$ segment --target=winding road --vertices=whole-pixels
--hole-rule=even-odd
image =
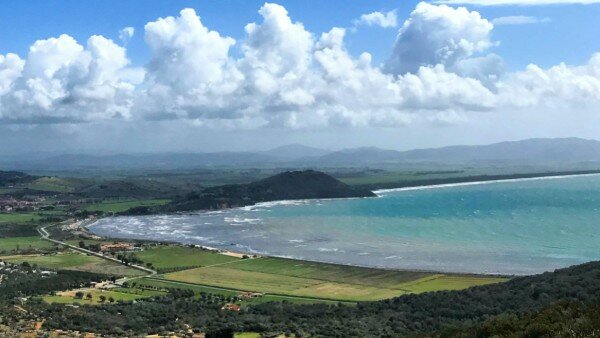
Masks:
[[[50,234],[47,230],[47,228],[58,225],[56,224],[52,224],[46,226],[38,227],[37,230],[43,240],[50,241],[50,242],[67,247],[73,250],[81,252],[86,254],[91,255],[116,263],[135,269],[143,271],[149,274],[146,276],[133,277],[129,278],[125,277],[116,281],[115,284],[120,285],[127,281],[135,280],[135,279],[154,276],[158,272],[147,267],[131,264],[126,264],[119,260],[115,258],[96,252],[73,245],[57,240],[50,238]]]

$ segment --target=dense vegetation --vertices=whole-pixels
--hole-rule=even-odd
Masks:
[[[20,267],[21,271],[11,273],[0,285],[0,304],[5,304],[12,301],[18,297],[23,297],[46,294],[50,292],[82,287],[83,286],[89,286],[91,282],[97,282],[108,277],[107,276],[88,272],[64,270],[59,271],[55,274],[42,276],[38,273],[32,273],[28,266]]]
[[[480,324],[470,327],[462,327],[449,328],[431,335],[431,336],[464,338],[475,337],[587,337],[597,337],[600,333],[600,304],[596,303],[588,304],[578,301],[565,301],[555,303],[538,311],[531,312],[518,316],[514,314],[506,314],[493,317]]]
[[[0,186],[5,186],[25,183],[29,183],[37,178],[22,172],[14,171],[0,171]]]

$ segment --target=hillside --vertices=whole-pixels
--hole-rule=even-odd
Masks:
[[[182,199],[176,200],[164,208],[169,211],[185,211],[207,209],[217,209],[250,205],[261,202],[281,200],[310,199],[364,197],[375,197],[374,193],[368,190],[351,187],[324,173],[310,170],[304,171],[288,171],[254,182],[247,184],[227,185],[208,188],[197,194],[191,194]]]
[[[31,182],[37,179],[37,177],[29,175],[25,173],[17,171],[0,171],[0,186],[6,186],[18,184],[23,184]]]

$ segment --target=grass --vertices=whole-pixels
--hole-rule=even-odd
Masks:
[[[86,271],[91,272],[119,276],[138,276],[147,275],[144,272],[131,268],[94,256],[89,256],[85,254],[71,252],[69,253],[62,253],[50,255],[31,256],[23,257],[13,257],[6,260],[15,263],[21,263],[25,261],[31,264],[35,264],[41,267],[57,270],[63,269],[70,270]]]
[[[149,248],[141,252],[136,253],[137,257],[146,263],[148,262],[152,263],[154,267],[160,271],[171,271],[183,269],[191,267],[196,267],[227,263],[239,260],[239,258],[227,256],[210,251],[203,250],[198,248],[194,248],[181,246],[159,246],[157,247]]]
[[[443,290],[459,290],[474,286],[484,285],[492,283],[497,283],[506,281],[506,278],[498,277],[485,277],[485,278],[474,276],[435,275],[433,276],[427,277],[405,284],[404,287],[405,288],[413,293],[420,293]]]
[[[365,301],[385,299],[410,293],[417,293],[442,290],[458,290],[473,286],[501,282],[507,280],[504,278],[437,274],[420,272],[398,271],[374,269],[273,258],[258,258],[260,259],[242,260],[217,266],[203,267],[166,274],[163,278],[173,281],[239,290],[261,292],[272,294],[346,301]]]
[[[32,213],[30,212],[28,213],[0,213],[0,226],[4,223],[25,223],[33,221],[37,221],[42,217],[36,213]]]
[[[126,302],[165,294],[164,292],[158,291],[137,289],[125,288],[115,288],[117,289],[105,290],[96,289],[83,291],[86,296],[88,293],[92,294],[92,299],[87,299],[85,295],[83,299],[76,298],[75,295],[76,291],[69,291],[60,293],[56,295],[51,295],[43,296],[42,298],[45,302],[49,303],[72,304],[70,303],[85,304],[90,304],[95,305],[103,303],[100,300],[100,296],[104,295],[108,301],[103,302],[109,304],[108,300],[111,296],[116,302],[122,301]]]
[[[0,238],[0,252],[6,251],[7,252],[19,250],[34,249],[46,249],[51,248],[55,246],[54,244],[48,241],[43,240],[39,237],[12,237],[8,238]]]
[[[261,334],[260,333],[252,332],[243,332],[241,333],[236,333],[234,334],[234,338],[260,338],[261,336]]]
[[[116,213],[126,211],[134,207],[145,206],[154,206],[167,204],[171,200],[163,199],[150,199],[148,200],[109,200],[99,203],[86,206],[84,210],[91,211],[100,211],[109,213],[110,212]]]

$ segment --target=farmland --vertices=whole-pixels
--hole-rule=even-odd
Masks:
[[[166,274],[163,278],[173,281],[239,290],[261,292],[272,294],[346,301],[362,301],[383,299],[410,293],[420,293],[430,291],[463,289],[472,286],[501,282],[507,279],[482,276],[467,276],[383,270],[318,263],[275,258],[258,258],[230,262],[216,266],[203,267]]]
[[[188,247],[172,245],[168,246],[162,246],[152,247],[135,254],[142,261],[151,263],[159,271],[170,271],[179,270],[191,267],[196,267],[212,265],[226,263],[239,260],[239,258],[224,255],[209,251]]]

